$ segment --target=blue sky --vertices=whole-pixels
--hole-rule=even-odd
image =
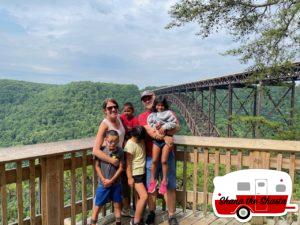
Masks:
[[[35,82],[63,84],[73,81],[82,81],[86,80],[98,82],[132,83],[142,87],[153,85],[157,86],[178,84],[220,76],[242,71],[247,67],[239,63],[238,58],[219,55],[235,45],[228,35],[223,31],[204,40],[197,36],[197,26],[192,24],[184,27],[167,30],[163,28],[171,21],[168,11],[175,0],[59,0],[33,0],[15,1],[1,1],[0,10],[0,79],[15,79]]]

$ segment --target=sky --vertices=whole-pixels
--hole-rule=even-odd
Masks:
[[[63,84],[75,81],[109,82],[127,84],[135,84],[142,88],[146,86],[152,86],[173,85],[222,76],[244,71],[248,66],[240,64],[237,57],[220,55],[236,45],[224,30],[206,39],[203,39],[196,35],[198,28],[196,24],[190,24],[180,28],[164,29],[171,20],[168,10],[177,0],[25,0],[5,1],[1,0],[0,9],[0,79],[7,79],[22,80],[41,83]]]

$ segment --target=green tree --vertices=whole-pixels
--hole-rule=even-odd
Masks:
[[[260,71],[260,75],[269,73],[278,74],[280,65],[290,69],[291,62],[300,57],[300,0],[264,0],[260,1],[252,0],[212,0],[208,1],[202,0],[181,0],[172,6],[169,12],[173,20],[168,24],[167,28],[186,25],[186,23],[195,22],[200,26],[199,35],[204,38],[221,29],[227,29],[232,36],[235,42],[239,43],[239,47],[228,50],[225,54],[239,55],[242,63],[246,63],[250,62],[254,64],[249,69],[254,71]]]

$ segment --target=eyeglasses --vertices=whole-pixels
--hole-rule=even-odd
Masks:
[[[142,99],[143,103],[144,102],[148,101],[152,99],[152,96],[144,96]]]
[[[113,106],[106,107],[107,110],[112,111],[110,110],[114,109],[118,110],[118,106],[115,105]]]
[[[107,141],[107,144],[110,145],[115,145],[119,142],[117,141]]]

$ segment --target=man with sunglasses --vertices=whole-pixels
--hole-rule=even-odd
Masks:
[[[144,106],[145,111],[138,116],[139,125],[144,127],[147,133],[145,140],[146,148],[146,182],[148,187],[150,182],[150,178],[152,161],[152,145],[153,139],[161,140],[164,139],[164,135],[159,134],[157,131],[148,125],[147,120],[152,111],[155,98],[154,92],[146,90],[141,95],[141,100]],[[178,222],[175,216],[176,198],[176,179],[175,156],[174,151],[172,151],[169,156],[168,163],[168,176],[167,193],[163,195],[167,206],[169,217],[169,225],[178,225]],[[146,224],[155,224],[155,212],[156,206],[157,190],[153,193],[148,193],[148,205],[150,212],[146,220]],[[176,133],[179,129],[179,123],[177,120],[178,126],[174,129],[169,131],[168,135],[172,135]],[[157,172],[157,176],[162,175],[161,164]]]

